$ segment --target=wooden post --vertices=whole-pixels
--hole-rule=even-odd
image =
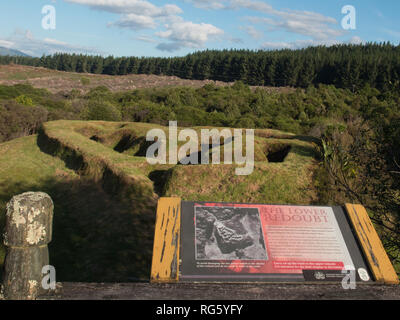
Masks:
[[[153,256],[151,274],[151,282],[179,282],[180,238],[180,216],[181,198],[175,198],[161,197],[158,201],[153,252]]]
[[[6,247],[6,253],[4,267],[3,284],[4,298],[16,300],[24,299],[29,300],[37,299],[37,296],[46,292],[42,287],[42,268],[49,264],[48,244],[52,238],[53,203],[50,197],[46,193],[38,192],[28,192],[13,197],[7,205],[6,214],[6,223],[4,235],[4,243]]]
[[[366,259],[375,278],[376,282],[386,284],[399,285],[399,278],[388,256],[376,231],[364,206],[357,204],[346,204],[346,208],[351,222],[356,234]]]

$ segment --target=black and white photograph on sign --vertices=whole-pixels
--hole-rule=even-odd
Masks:
[[[205,207],[199,206],[195,208],[195,225],[196,247],[196,260],[266,260],[268,259],[260,218],[259,210],[255,208],[212,207]]]

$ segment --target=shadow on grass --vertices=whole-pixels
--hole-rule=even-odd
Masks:
[[[310,146],[294,145],[293,144],[291,151],[301,156],[312,157],[318,160],[319,158],[318,152],[317,151],[314,147]]]
[[[56,267],[57,281],[112,282],[147,281],[150,275],[155,219],[155,204],[149,204],[145,207],[133,204],[129,200],[123,201],[111,197],[103,191],[100,185],[88,179],[78,179],[71,181],[61,180],[56,178],[41,182],[39,186],[19,184],[11,185],[0,183],[0,229],[4,230],[5,205],[14,195],[29,191],[43,191],[50,195],[54,203],[53,240],[49,245],[50,263]]]
[[[315,143],[316,145],[320,145],[321,143],[321,139],[315,137],[309,136],[298,135],[296,136],[291,137],[291,139],[294,139],[302,141],[311,143]]]

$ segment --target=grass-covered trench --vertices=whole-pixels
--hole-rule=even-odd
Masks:
[[[53,240],[49,246],[51,264],[57,268],[57,281],[90,281],[99,282],[148,280],[150,272],[156,205],[158,196],[180,196],[185,200],[296,204],[318,204],[318,197],[313,180],[314,171],[319,167],[314,152],[314,146],[308,138],[274,130],[260,129],[255,131],[255,167],[253,173],[247,176],[239,176],[235,174],[236,165],[169,165],[151,165],[146,161],[145,152],[149,144],[146,140],[146,133],[152,128],[162,128],[168,135],[168,127],[142,123],[91,121],[62,121],[46,122],[38,134],[16,139],[0,144],[0,229],[4,226],[5,206],[12,196],[27,191],[45,191],[51,196],[55,204]],[[274,162],[272,155],[286,147],[287,154],[283,162]],[[0,246],[0,265],[4,258],[4,248]],[[195,127],[196,132],[200,132],[201,127]],[[179,142],[179,147],[185,142]]]

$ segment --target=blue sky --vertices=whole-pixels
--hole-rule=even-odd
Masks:
[[[17,49],[34,56],[59,52],[69,52],[121,56],[182,56],[192,52],[207,49],[270,49],[289,48],[293,49],[322,44],[376,42],[389,41],[397,45],[400,39],[400,24],[397,16],[400,11],[400,0],[356,0],[350,1],[278,0],[103,0],[15,0],[0,2],[0,46]],[[345,30],[342,26],[342,7],[351,4],[356,10],[356,30]],[[52,30],[42,28],[42,7],[49,4],[55,8],[56,29]]]

